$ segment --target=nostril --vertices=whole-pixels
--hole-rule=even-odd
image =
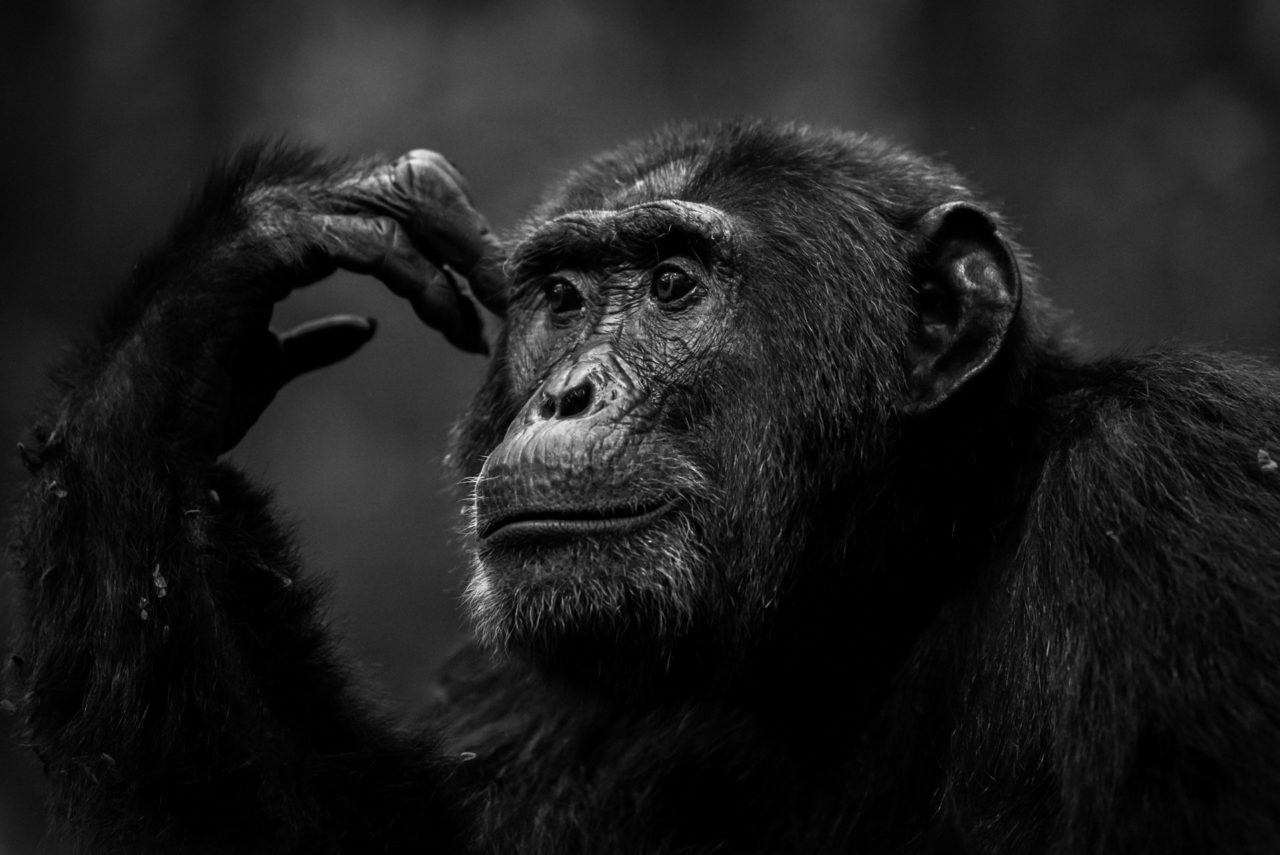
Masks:
[[[565,391],[560,397],[556,414],[560,418],[570,418],[583,412],[589,407],[592,397],[592,387],[585,383]]]

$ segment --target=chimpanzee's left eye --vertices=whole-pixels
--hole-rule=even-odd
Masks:
[[[681,269],[673,266],[666,266],[656,270],[651,278],[650,292],[653,298],[660,303],[671,303],[687,295],[697,287],[698,281]]]

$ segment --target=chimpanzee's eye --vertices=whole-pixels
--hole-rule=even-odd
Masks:
[[[543,296],[550,311],[555,315],[564,316],[575,314],[582,308],[583,299],[579,290],[566,280],[562,279],[553,279],[543,285]]]
[[[680,299],[694,290],[697,286],[697,280],[681,269],[673,266],[665,266],[657,269],[652,276],[650,290],[652,297],[660,303],[670,303]]]

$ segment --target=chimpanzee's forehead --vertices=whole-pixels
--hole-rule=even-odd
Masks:
[[[671,198],[644,201],[616,209],[586,209],[567,212],[537,227],[517,245],[511,257],[513,273],[519,278],[550,270],[573,266],[595,267],[603,262],[631,260],[650,263],[672,253],[694,254],[707,265],[729,263],[734,252],[735,237],[740,228],[731,215],[711,205]]]
[[[619,181],[617,190],[607,196],[607,207],[619,210],[645,201],[681,198],[685,193],[695,170],[694,158],[684,157],[655,164],[631,182]]]
[[[624,157],[586,165],[583,169],[572,173],[553,191],[533,213],[532,224],[536,226],[577,210],[620,210],[643,203],[666,199],[689,198],[688,192],[700,170],[700,158],[686,154],[668,154],[655,152],[642,159]]]

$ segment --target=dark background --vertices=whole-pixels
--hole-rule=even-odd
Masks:
[[[176,4],[161,0],[8,3],[0,13],[0,441],[14,443],[43,395],[45,371],[90,319],[141,248],[157,236],[210,161],[246,139],[281,132],[340,151],[393,154],[422,145],[446,152],[469,175],[477,202],[497,226],[510,225],[555,175],[596,151],[672,119],[761,114],[874,131],[952,161],[1006,206],[1048,279],[1048,289],[1100,348],[1178,337],[1271,355],[1280,341],[1280,8],[1274,0],[1037,3],[1020,0],[905,2],[688,2],[684,0],[460,0],[437,3],[213,0]],[[371,281],[341,276],[291,300],[281,312],[285,323],[336,310],[375,314],[383,323],[377,340],[354,360],[289,388],[235,456],[277,492],[295,520],[312,567],[333,579],[336,623],[374,681],[407,710],[459,634],[454,598],[461,584],[455,492],[440,467],[448,428],[482,373],[482,360],[453,352]],[[42,788],[35,762],[0,738],[0,853],[39,850]],[[0,469],[0,497],[8,507],[23,472],[7,451]],[[0,588],[0,634],[9,632],[12,584]]]

